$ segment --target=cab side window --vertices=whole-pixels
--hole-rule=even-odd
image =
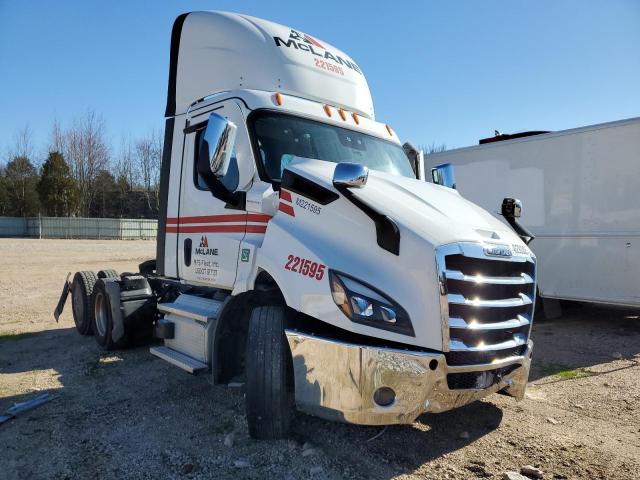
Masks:
[[[239,180],[239,173],[238,164],[236,156],[236,150],[234,146],[230,163],[227,172],[220,180],[227,189],[231,192],[237,191]],[[193,165],[193,177],[196,188],[206,191],[208,190],[207,186],[202,176],[198,174],[197,167],[197,161],[204,134],[204,127],[203,129],[196,131]]]

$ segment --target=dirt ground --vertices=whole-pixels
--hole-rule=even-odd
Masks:
[[[376,428],[332,423],[297,414],[290,439],[274,442],[258,442],[249,438],[245,421],[243,389],[211,385],[208,375],[194,377],[150,355],[146,346],[114,353],[102,352],[91,337],[82,337],[75,332],[69,303],[58,325],[51,315],[67,272],[105,267],[133,271],[141,261],[155,256],[155,242],[136,241],[0,240],[0,412],[43,391],[56,393],[56,399],[0,426],[0,479],[76,478],[146,478],[411,479],[501,478],[506,471],[519,471],[525,464],[541,468],[546,479],[638,479],[640,475],[640,321],[637,313],[572,305],[561,319],[534,324],[534,364],[526,399],[522,402],[498,395],[449,413],[422,416],[413,425]]]

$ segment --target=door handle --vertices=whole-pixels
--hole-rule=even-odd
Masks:
[[[186,238],[184,241],[184,263],[188,268],[191,264],[192,242],[191,238]]]

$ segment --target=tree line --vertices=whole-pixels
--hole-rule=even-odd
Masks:
[[[69,216],[115,218],[157,218],[159,207],[159,181],[162,150],[162,137],[160,131],[153,130],[139,138],[123,137],[117,150],[109,142],[103,117],[90,109],[65,128],[56,120],[52,125],[50,138],[43,154],[37,155],[32,141],[33,133],[28,126],[16,132],[12,146],[8,149],[4,163],[0,165],[0,216]]]
[[[16,132],[12,146],[8,150],[4,164],[0,163],[0,216],[30,217],[40,215],[62,217],[71,216],[113,218],[157,218],[159,209],[159,187],[162,150],[162,137],[160,131],[153,130],[140,138],[122,137],[118,149],[114,149],[109,142],[103,117],[91,109],[76,118],[69,127],[64,128],[56,119],[53,123],[49,140],[44,155],[37,155],[32,140],[32,131],[28,126]],[[421,146],[426,154],[446,150],[446,146],[433,144]]]

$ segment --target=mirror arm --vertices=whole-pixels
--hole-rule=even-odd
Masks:
[[[529,245],[531,241],[535,239],[535,236],[525,227],[519,223],[517,219],[513,217],[505,216],[505,218],[514,231],[519,235],[523,242],[527,245]]]
[[[199,156],[197,164],[197,168],[198,174],[202,177],[213,197],[223,201],[227,203],[227,208],[243,209],[246,202],[246,192],[230,192],[222,182],[211,171],[205,156]]]
[[[226,207],[236,209],[244,209],[246,202],[246,192],[242,191],[230,192],[221,181],[213,176],[213,179],[204,178],[205,182],[213,197],[226,202]]]

